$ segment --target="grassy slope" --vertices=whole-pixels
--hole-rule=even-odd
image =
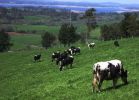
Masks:
[[[59,32],[60,26],[54,26],[40,25],[27,25],[23,24],[25,25],[13,25],[14,30],[21,31],[30,32],[35,31],[39,34],[44,33],[46,31],[50,32],[54,34],[58,34]],[[86,26],[84,25],[76,25],[77,27],[77,32],[86,32],[87,30]]]
[[[72,69],[65,68],[61,73],[58,68],[55,64],[51,62],[50,56],[53,51],[60,49],[59,47],[52,48],[48,50],[44,50],[38,51],[39,50],[24,51],[8,53],[1,53],[0,56],[0,100],[14,99],[15,100],[45,100],[43,99],[50,100],[88,100],[92,99],[107,100],[113,100],[120,99],[125,100],[130,99],[139,99],[139,72],[138,74],[139,66],[139,38],[132,39],[126,39],[120,40],[120,48],[115,48],[112,41],[106,42],[99,42],[101,41],[96,42],[96,46],[93,50],[89,50],[85,45],[80,45],[82,50],[80,55],[75,56],[75,61]],[[92,88],[91,84],[92,78],[92,64],[99,61],[104,61],[112,59],[116,58],[122,60],[125,68],[129,71],[129,84],[126,86],[122,86],[115,90],[113,89],[107,89],[112,86],[112,81],[105,81],[102,87],[104,91],[100,93],[92,93]],[[34,63],[32,59],[34,54],[38,52],[42,52],[42,62]],[[16,43],[17,41],[17,48],[25,45],[21,41],[21,37],[14,37],[13,41]],[[39,39],[35,36],[33,41],[37,44],[39,43]],[[118,86],[122,83],[119,79]],[[64,50],[63,46],[61,49]],[[24,38],[29,38],[25,36]],[[20,42],[22,44],[19,46]],[[31,40],[30,41],[32,44]]]
[[[41,35],[28,34],[24,34],[22,35],[15,35],[11,37],[11,42],[14,44],[12,48],[11,49],[11,50],[24,49],[29,45],[35,45],[40,46],[41,39]]]

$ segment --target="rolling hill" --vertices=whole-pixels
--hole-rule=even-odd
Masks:
[[[63,51],[65,48],[62,46],[56,46],[47,50],[41,49],[32,49],[26,50],[16,51],[5,53],[0,53],[0,99],[3,100],[66,100],[92,100],[96,99],[103,100],[107,99],[108,100],[118,100],[116,99],[123,100],[131,99],[138,100],[139,98],[139,73],[138,75],[139,65],[139,38],[130,38],[119,40],[120,44],[119,48],[113,47],[113,41],[96,41],[96,45],[94,49],[89,50],[86,45],[78,44],[74,44],[81,47],[81,54],[74,56],[75,60],[72,68],[66,68],[60,73],[58,66],[53,62],[51,62],[51,53],[54,51],[59,50]],[[128,71],[128,78],[129,84],[124,86],[120,79],[117,84],[117,89],[111,89],[112,81],[104,81],[102,87],[103,91],[100,93],[92,93],[92,88],[91,84],[92,80],[92,66],[95,62],[102,61],[110,60],[113,59],[119,59],[123,61],[124,66]],[[24,48],[25,44],[35,43],[35,45],[40,44],[40,37],[35,35],[36,36],[27,36],[25,35],[21,37],[21,36],[13,36],[12,39],[13,43],[16,44],[14,48]],[[41,53],[42,57],[41,62],[33,62],[33,55],[37,53]],[[28,41],[23,43],[23,41],[21,40]]]

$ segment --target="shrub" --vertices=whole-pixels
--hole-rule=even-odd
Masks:
[[[42,41],[41,42],[43,47],[47,49],[48,48],[52,46],[52,45],[56,39],[56,38],[52,33],[46,32],[42,37]]]
[[[6,33],[4,29],[0,30],[0,52],[8,51],[13,44],[10,43],[10,38],[9,34]]]

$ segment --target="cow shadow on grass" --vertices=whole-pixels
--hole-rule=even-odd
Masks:
[[[34,61],[33,59],[34,64],[35,63],[43,62],[43,60]]]
[[[128,84],[124,85],[126,84],[121,84],[117,85],[114,89],[112,86],[111,87],[107,87],[107,88],[100,90],[103,92],[109,91],[115,89],[118,89],[122,87],[127,85]]]
[[[118,89],[122,87],[124,87],[130,84],[133,84],[137,82],[137,80],[131,80],[130,82],[129,80],[127,84],[122,84],[116,85],[116,88],[111,87],[113,86],[100,90],[103,92],[109,91],[114,89]]]

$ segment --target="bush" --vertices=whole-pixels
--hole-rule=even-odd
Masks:
[[[52,34],[48,32],[46,32],[42,37],[42,41],[41,42],[43,47],[47,49],[48,48],[52,46],[52,45],[56,39],[56,37]]]
[[[4,29],[0,30],[0,52],[8,51],[12,45],[10,42],[10,38],[9,34],[6,33]]]
[[[101,27],[101,39],[105,41],[108,40],[115,40],[121,38],[122,36],[120,28],[120,24],[113,24],[109,26],[107,25],[105,25]]]

